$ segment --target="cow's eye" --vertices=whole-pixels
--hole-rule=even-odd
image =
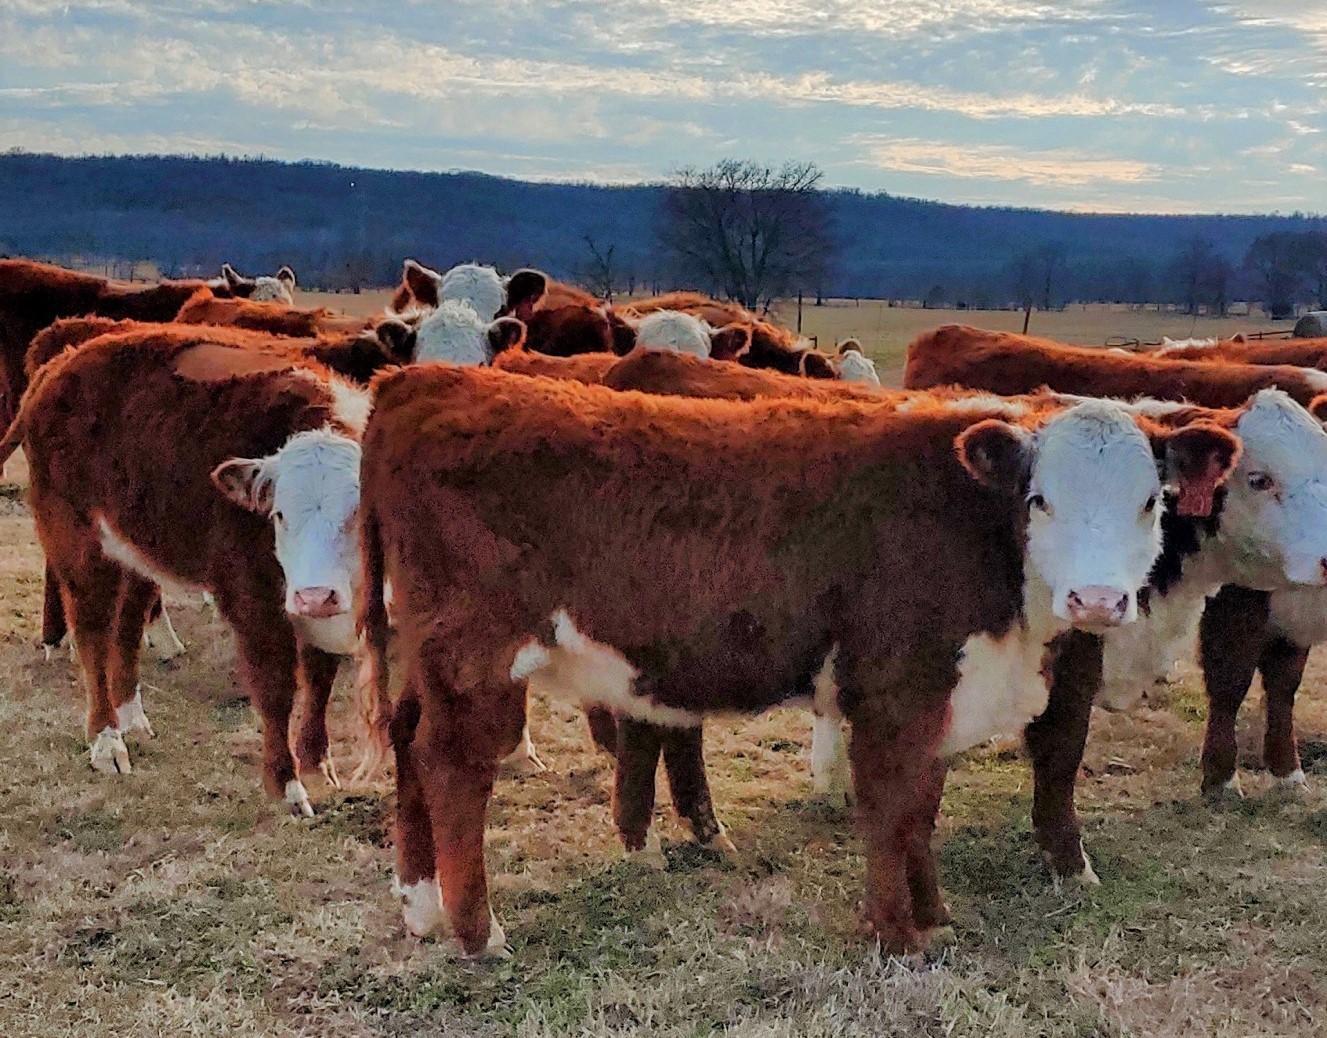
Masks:
[[[1261,472],[1254,472],[1249,475],[1248,480],[1248,484],[1251,489],[1258,492],[1264,492],[1272,489],[1275,482],[1269,474]]]
[[[1030,509],[1034,509],[1042,512],[1048,514],[1050,513],[1050,508],[1044,497],[1039,494],[1032,494],[1027,499],[1027,503]]]
[[[1143,515],[1151,515],[1155,510],[1157,503],[1157,495],[1153,495],[1148,498],[1143,507]]]

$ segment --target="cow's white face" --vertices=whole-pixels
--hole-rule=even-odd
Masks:
[[[478,316],[487,322],[492,321],[506,301],[506,287],[504,279],[491,267],[474,264],[461,264],[450,269],[441,276],[439,287],[439,302],[450,300],[469,304]]]
[[[710,355],[713,330],[706,322],[690,314],[675,311],[661,310],[642,317],[636,324],[636,345],[641,348],[690,354],[706,360]]]
[[[296,434],[276,453],[260,459],[232,458],[213,471],[212,480],[234,503],[270,518],[275,530],[275,552],[285,578],[285,607],[290,616],[316,618],[337,617],[352,610],[359,576],[357,517],[359,501],[360,444],[350,437],[325,429]]]
[[[956,441],[963,463],[979,481],[1005,490],[1022,492],[1028,510],[1024,575],[1030,588],[1037,581],[1050,591],[1050,610],[1057,619],[1081,628],[1098,630],[1133,621],[1137,616],[1137,591],[1144,585],[1161,548],[1161,484],[1153,442],[1120,404],[1090,399],[1056,414],[1034,433],[994,419],[973,425]],[[1157,448],[1165,451],[1169,467],[1177,469],[1182,507],[1190,514],[1209,514],[1215,489],[1228,473],[1238,450],[1238,439],[1221,429],[1193,425],[1173,432],[1156,432]]]
[[[418,324],[414,357],[417,362],[440,361],[461,365],[487,365],[502,350],[518,346],[525,336],[525,325],[517,319],[506,317],[491,321],[482,319],[470,304],[453,300],[444,300],[438,308],[425,314]]]
[[[294,301],[291,284],[285,280],[270,276],[260,276],[255,278],[255,287],[250,296],[251,300],[257,302],[272,301],[282,303],[289,306],[293,305]]]
[[[1151,445],[1134,420],[1119,407],[1102,403],[1086,403],[1059,414],[1037,432],[1026,498],[1029,510],[1027,544],[1028,564],[1052,591],[1052,610],[1057,617],[1083,626],[1104,627],[1133,621],[1137,615],[1137,592],[1144,584],[1161,548],[1161,482]]]
[[[1321,586],[1327,583],[1327,435],[1314,417],[1279,390],[1259,391],[1235,428],[1244,446],[1243,454],[1228,485],[1219,538],[1233,553],[1247,580],[1270,591],[1288,584]]]

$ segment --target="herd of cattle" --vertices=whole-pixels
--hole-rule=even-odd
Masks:
[[[411,933],[452,933],[468,955],[503,954],[506,938],[490,908],[483,845],[487,804],[504,758],[541,768],[525,719],[528,694],[560,697],[585,707],[593,740],[616,759],[612,816],[628,852],[656,849],[650,830],[660,756],[678,813],[701,845],[732,847],[711,803],[701,744],[704,716],[800,702],[814,710],[812,771],[818,791],[854,798],[867,856],[865,912],[871,930],[889,952],[923,950],[949,921],[930,844],[950,757],[999,735],[1023,731],[1034,771],[1033,828],[1054,873],[1096,884],[1073,805],[1093,703],[1126,709],[1196,645],[1210,703],[1202,757],[1203,791],[1237,795],[1235,717],[1257,671],[1267,692],[1265,764],[1279,782],[1303,788],[1292,710],[1310,646],[1327,639],[1327,356],[1327,340],[1172,347],[1151,355],[1082,348],[952,325],[924,333],[910,345],[903,391],[886,391],[855,341],[828,356],[743,308],[680,292],[615,308],[540,273],[463,265],[441,275],[409,260],[391,307],[370,322],[292,306],[293,273],[132,287],[27,261],[0,260],[0,463],[22,445],[30,466],[29,501],[47,563],[42,643],[72,639],[86,684],[92,767],[109,775],[130,771],[126,735],[152,733],[139,688],[139,656],[164,585],[202,589],[234,631],[240,672],[263,723],[263,781],[295,814],[313,814],[301,775],[320,768],[333,783],[325,713],[339,664],[355,658],[370,772],[389,750],[395,755],[397,892]],[[296,734],[289,729],[298,692],[305,707]]]

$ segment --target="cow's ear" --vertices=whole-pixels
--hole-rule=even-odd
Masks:
[[[400,363],[410,363],[413,359],[417,343],[417,331],[404,321],[394,318],[389,318],[380,322],[374,329],[375,338],[392,358]]]
[[[492,357],[510,349],[518,349],[523,345],[526,335],[526,326],[522,321],[512,317],[501,317],[488,326],[488,339]]]
[[[1198,423],[1175,430],[1158,433],[1153,438],[1153,445],[1163,465],[1163,479],[1178,489],[1177,513],[1182,516],[1207,517],[1214,511],[1216,490],[1226,481],[1238,460],[1241,448],[1240,439],[1228,430],[1205,423]]]
[[[1312,399],[1308,405],[1308,409],[1313,416],[1321,422],[1327,422],[1327,394],[1322,394]]]
[[[265,463],[263,459],[231,458],[219,465],[211,474],[212,483],[233,503],[247,510],[266,516],[271,512],[274,496],[273,480],[265,473]]]
[[[245,289],[251,290],[256,285],[255,281],[238,273],[228,262],[222,265],[222,275],[228,288],[233,292],[238,294]]]
[[[1031,466],[1032,436],[1025,430],[996,419],[987,419],[967,428],[955,439],[955,447],[960,463],[976,481],[990,488],[1017,494],[1022,494]]]
[[[750,350],[752,329],[749,325],[734,323],[714,331],[711,336],[711,358],[717,360],[735,360]]]
[[[808,350],[803,352],[799,361],[799,369],[801,374],[807,378],[824,379],[833,379],[837,377],[830,360],[815,350]]]
[[[511,275],[506,284],[506,307],[503,313],[527,321],[537,305],[547,293],[548,279],[544,273],[531,269],[521,269]]]
[[[288,265],[283,265],[277,272],[275,276],[277,280],[286,283],[289,288],[294,289],[296,286],[296,276],[292,268]]]
[[[404,261],[402,281],[415,301],[423,306],[437,308],[440,304],[441,275],[411,259]]]

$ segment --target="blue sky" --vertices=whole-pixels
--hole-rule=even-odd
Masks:
[[[681,165],[704,165],[723,157],[814,160],[830,184],[959,202],[1111,211],[1208,212],[1327,211],[1327,0],[1248,0],[1232,3],[1102,0],[517,0],[193,2],[0,0],[0,147],[77,153],[218,152],[424,170],[470,169],[534,179],[659,180]]]

